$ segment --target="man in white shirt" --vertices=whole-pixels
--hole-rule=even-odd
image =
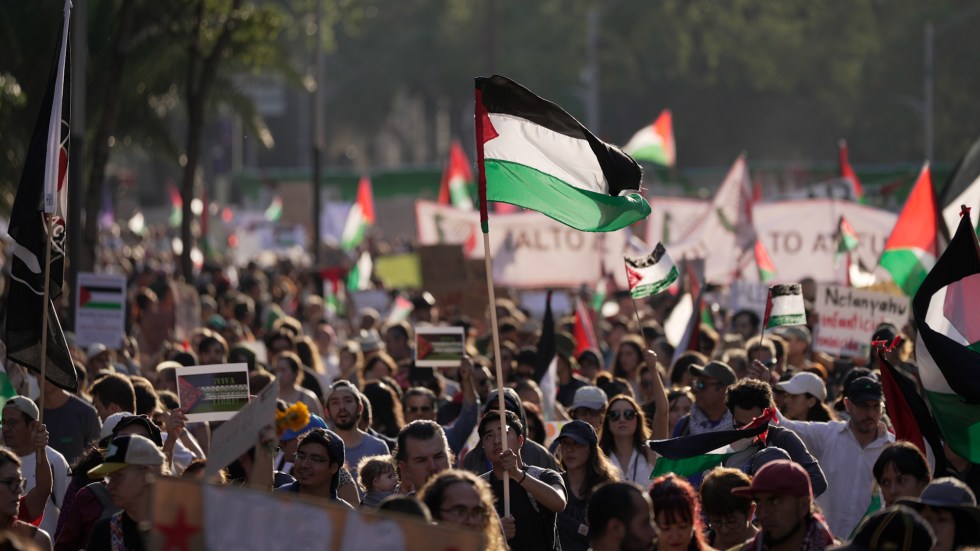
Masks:
[[[779,416],[779,424],[797,433],[810,451],[818,460],[827,480],[828,488],[817,500],[835,536],[842,539],[848,538],[865,514],[872,500],[873,466],[884,447],[896,441],[894,435],[889,432],[881,421],[883,409],[883,397],[882,386],[876,379],[869,377],[857,377],[844,390],[844,405],[851,418],[847,421],[814,422],[792,421]]]
[[[38,427],[39,409],[33,401],[23,396],[16,396],[6,401],[2,411],[2,433],[5,446],[11,449],[21,460],[22,475],[26,481],[25,492],[29,492],[36,484],[36,451],[34,447],[34,436]],[[45,446],[45,456],[52,472],[52,492],[45,505],[40,528],[53,535],[57,526],[60,510],[69,481],[69,468],[64,456],[49,446]]]

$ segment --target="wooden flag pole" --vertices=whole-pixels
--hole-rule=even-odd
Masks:
[[[46,235],[46,244],[44,268],[42,325],[40,359],[40,384],[41,388],[38,420],[42,425],[44,421],[45,399],[44,385],[46,380],[47,348],[49,316],[50,290],[50,278],[51,244],[54,225],[54,217],[49,217],[46,213],[41,212]]]
[[[504,383],[500,353],[500,345],[495,302],[495,296],[492,272],[492,266],[488,232],[484,232],[483,237],[489,301],[489,307],[491,319],[492,338],[494,349],[495,370],[496,374],[498,391],[498,409],[500,413],[502,448],[507,450],[507,427],[505,414]],[[510,497],[509,474],[506,470],[503,477],[504,503],[504,517],[510,517]],[[489,450],[483,450],[489,455]]]

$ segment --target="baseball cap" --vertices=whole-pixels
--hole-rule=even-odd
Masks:
[[[967,485],[958,479],[950,477],[937,478],[929,483],[918,498],[902,498],[897,503],[909,506],[919,511],[925,506],[936,508],[950,509],[967,517],[967,522],[973,526],[980,526],[980,510],[977,506],[977,501],[974,493]]]
[[[316,428],[305,435],[300,443],[300,448],[305,442],[321,444],[326,448],[331,460],[332,464],[343,465],[345,461],[345,445],[341,437],[334,432],[326,428]]]
[[[875,400],[881,401],[883,397],[883,392],[881,384],[871,377],[859,377],[851,381],[845,390],[844,396],[853,402],[865,402]]]
[[[294,431],[287,429],[279,439],[284,442],[293,440],[310,431],[317,428],[327,429],[328,427],[325,421],[320,417],[314,414],[310,414],[310,419],[306,426],[305,426],[298,431]]]
[[[814,373],[805,371],[796,373],[790,380],[783,382],[779,382],[776,386],[787,393],[796,395],[806,393],[811,395],[822,401],[826,399],[827,395],[826,387],[820,377]]]
[[[110,415],[103,421],[100,433],[100,440],[106,439],[108,445],[108,441],[114,433],[116,425],[125,417],[134,416],[132,412],[118,412]]]
[[[863,521],[858,527],[850,544],[831,548],[840,551],[929,550],[934,546],[935,536],[931,527],[915,510],[903,505],[894,505],[885,509],[878,511]]]
[[[795,462],[786,460],[776,460],[765,464],[754,476],[751,486],[732,489],[732,494],[743,497],[751,497],[759,493],[770,493],[800,497],[812,497],[811,485],[809,476],[805,470]]]
[[[107,351],[107,347],[103,344],[98,342],[92,344],[87,348],[86,355],[87,359],[91,359],[98,355]]]
[[[710,377],[714,378],[723,385],[726,386],[736,383],[737,377],[732,368],[726,363],[719,361],[712,361],[704,366],[692,365],[688,366],[688,371],[696,377]]]
[[[782,326],[774,331],[776,334],[784,338],[794,338],[806,341],[808,343],[812,343],[812,337],[809,328],[803,325],[793,325],[789,326]]]
[[[603,390],[595,386],[588,385],[579,388],[575,392],[572,405],[570,409],[574,410],[578,408],[583,407],[595,410],[601,410],[606,406],[607,400],[607,395]]]
[[[109,446],[102,464],[93,468],[88,471],[89,477],[98,478],[123,469],[129,466],[158,466],[164,463],[164,454],[150,439],[137,435],[130,435],[114,438]]]
[[[34,401],[24,396],[19,395],[8,399],[3,407],[13,407],[21,411],[33,420],[38,420],[39,416],[39,409]]]
[[[149,435],[148,437],[152,442],[159,447],[163,446],[162,436],[160,428],[156,425],[145,415],[133,415],[131,414],[120,419],[116,424],[112,431],[112,435],[115,437],[124,429],[130,426],[136,425],[145,429]]]
[[[342,379],[335,382],[328,388],[324,394],[324,403],[328,402],[331,396],[336,392],[346,391],[352,393],[354,397],[359,399],[360,393],[358,389],[349,381],[344,379]]]
[[[579,444],[583,444],[591,446],[596,446],[598,442],[597,436],[595,430],[592,425],[580,420],[574,420],[565,424],[556,438],[552,443],[549,449],[553,454],[560,444],[562,438],[569,438]]]

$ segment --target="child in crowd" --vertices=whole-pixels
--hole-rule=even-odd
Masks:
[[[362,458],[357,467],[359,482],[361,486],[366,493],[362,501],[362,507],[374,509],[387,497],[393,494],[398,483],[398,479],[395,470],[395,465],[393,457],[389,455],[375,455]]]

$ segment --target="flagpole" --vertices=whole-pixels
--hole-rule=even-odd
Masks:
[[[491,328],[494,353],[495,370],[498,390],[498,407],[501,431],[501,449],[507,449],[507,428],[505,412],[504,390],[505,386],[500,355],[500,345],[495,302],[491,254],[490,252],[486,176],[484,162],[484,118],[486,114],[482,101],[482,92],[477,78],[477,85],[475,89],[475,109],[474,114],[478,175],[478,183],[480,203],[481,228],[483,235],[484,253],[491,322]],[[504,517],[511,517],[510,498],[509,473],[505,470],[503,475],[504,511]]]
[[[47,348],[49,316],[50,292],[50,283],[51,245],[53,229],[55,224],[54,217],[49,217],[45,212],[40,212],[45,227],[46,237],[44,271],[44,283],[41,342],[40,359],[40,382],[41,388],[38,420],[42,425],[44,421],[45,399],[44,385],[46,380]]]

